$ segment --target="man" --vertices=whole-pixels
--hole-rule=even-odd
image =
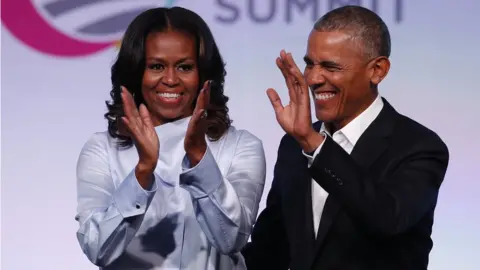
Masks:
[[[284,108],[276,91],[270,88],[267,93],[275,111],[277,120],[287,134],[281,140],[271,189],[268,196],[266,209],[260,214],[252,234],[252,240],[243,251],[249,270],[264,269],[280,270],[330,269],[351,270],[406,270],[427,269],[429,253],[432,247],[431,233],[438,192],[447,168],[449,156],[447,147],[434,132],[395,111],[387,101],[379,96],[377,88],[389,71],[390,37],[386,24],[373,11],[357,6],[346,6],[331,11],[318,20],[309,37],[305,59],[306,67],[303,76],[290,54],[282,51],[277,63],[285,78],[290,98],[289,104]],[[315,109],[318,122],[311,124],[309,89],[315,99]]]

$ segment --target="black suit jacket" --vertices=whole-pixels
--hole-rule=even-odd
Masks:
[[[314,269],[329,270],[397,270],[427,269],[429,254],[433,244],[431,238],[433,220],[439,189],[447,169],[449,155],[447,147],[434,132],[395,111],[385,99],[384,106],[379,115],[361,136],[350,156],[328,136],[310,169],[298,143],[290,136],[284,136],[280,144],[271,190],[268,195],[266,209],[261,213],[253,230],[251,242],[244,248],[243,253],[249,270],[281,270],[285,269],[298,270]],[[329,193],[321,219],[316,240],[313,231],[311,184],[312,178]],[[318,122],[313,125],[318,130],[322,124]]]

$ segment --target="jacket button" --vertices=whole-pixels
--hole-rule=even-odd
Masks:
[[[343,185],[343,181],[339,178],[336,178],[337,181],[339,185]]]

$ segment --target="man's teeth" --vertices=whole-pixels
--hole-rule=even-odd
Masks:
[[[332,98],[337,94],[335,93],[318,93],[320,94],[315,94],[315,98],[318,100],[328,100]]]
[[[161,97],[173,99],[178,98],[182,95],[175,93],[156,93]]]

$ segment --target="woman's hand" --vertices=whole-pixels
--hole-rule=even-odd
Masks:
[[[211,81],[206,81],[197,99],[196,105],[192,116],[188,125],[184,145],[187,157],[189,160],[191,168],[192,167],[196,166],[201,160],[206,152],[207,146],[205,135],[207,131],[207,125],[206,121],[207,115],[207,109],[209,104],[210,98],[210,93]]]
[[[131,94],[125,87],[122,87],[121,97],[122,97],[124,113],[125,115],[122,119],[128,134],[132,139],[136,147],[139,157],[139,161],[135,169],[136,176],[143,188],[148,188],[151,184],[152,180],[152,176],[157,164],[159,156],[159,139],[157,135],[148,111],[145,105],[141,104],[138,110]]]

